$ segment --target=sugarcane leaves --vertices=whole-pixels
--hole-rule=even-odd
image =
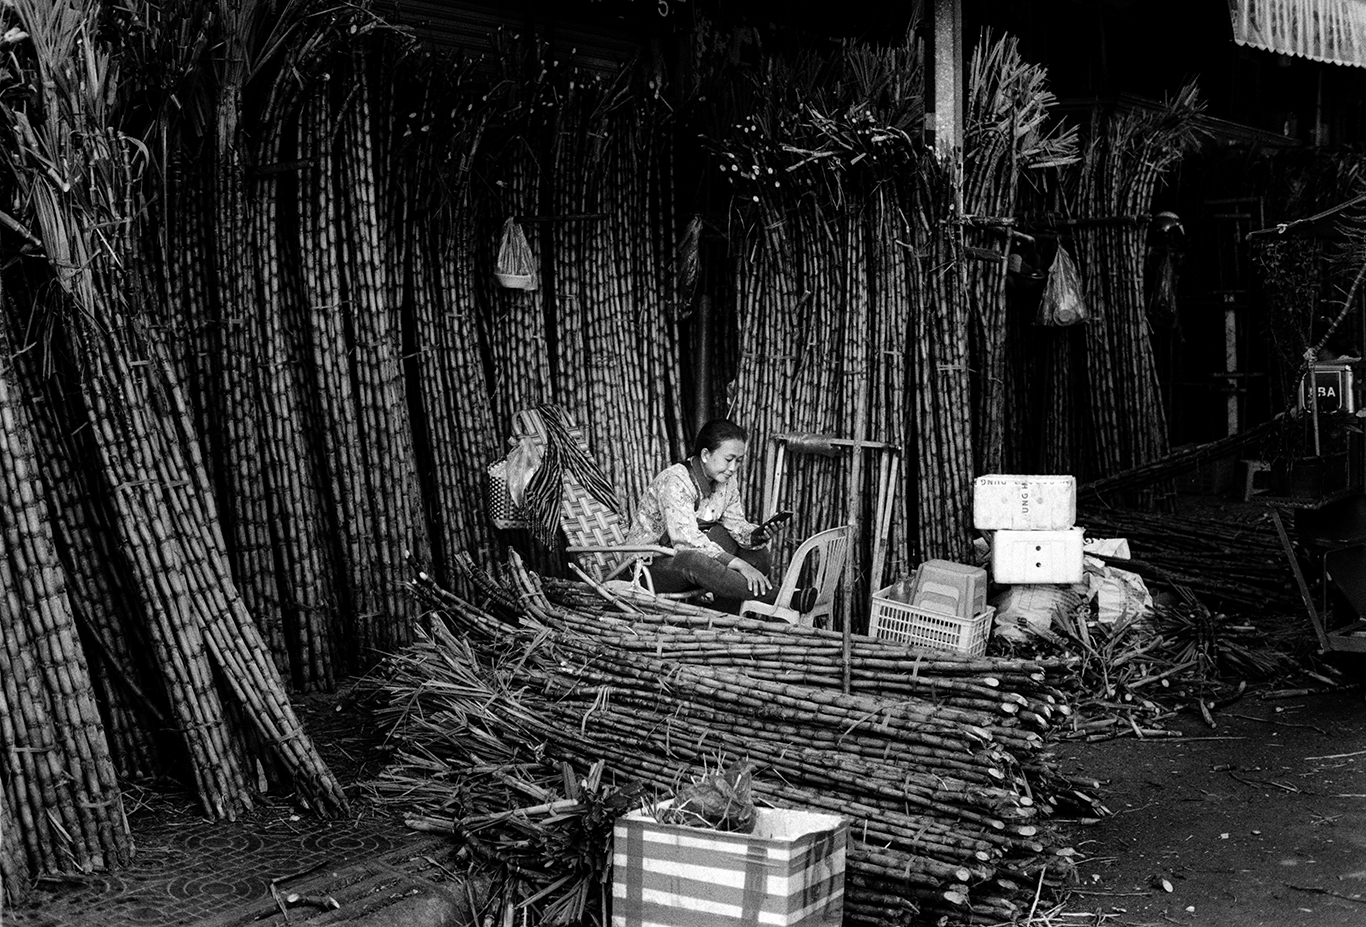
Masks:
[[[918,44],[913,36],[902,43],[883,48],[847,43],[834,55],[767,56],[759,67],[745,75],[744,90],[736,94],[731,123],[704,134],[704,141],[741,202],[785,204],[812,193],[835,203],[901,175],[920,156],[923,97],[918,91],[923,72]]]
[[[715,770],[709,772],[680,788],[670,803],[656,811],[656,818],[663,823],[670,823],[710,829],[726,832],[752,833],[757,819],[752,793],[752,781],[755,764],[747,759],[740,759],[729,765],[719,761]]]

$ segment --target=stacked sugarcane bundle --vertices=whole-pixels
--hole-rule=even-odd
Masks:
[[[26,578],[8,577],[3,586],[33,600],[6,606],[6,616],[30,615],[31,634],[17,624],[6,628],[6,684],[25,686],[6,694],[3,728],[38,740],[45,712],[59,729],[55,741],[12,744],[3,757],[6,788],[27,790],[23,804],[11,793],[31,871],[94,865],[119,858],[121,820],[105,735],[91,697],[91,683],[70,612],[73,599],[85,615],[81,630],[119,676],[129,651],[147,642],[137,659],[154,665],[160,690],[141,693],[153,701],[164,698],[164,716],[206,814],[228,818],[247,806],[267,775],[286,774],[303,798],[325,812],[345,808],[345,797],[302,730],[268,647],[234,583],[228,551],[183,393],[143,298],[150,290],[137,274],[136,194],[144,148],[118,130],[120,96],[114,68],[94,29],[95,14],[71,2],[53,4],[16,4],[7,9],[26,33],[5,59],[21,79],[42,89],[38,99],[6,99],[0,111],[6,129],[24,142],[7,149],[3,168],[16,201],[6,206],[29,231],[33,255],[7,265],[6,283],[20,288],[25,312],[6,302],[7,338],[6,357],[33,353],[22,388],[43,420],[30,447],[51,455],[54,465],[22,469],[38,457],[13,439],[13,471],[4,491],[6,508],[16,519],[7,537],[6,560]],[[114,550],[126,571],[119,581],[138,614],[110,618],[119,601],[97,571],[67,566],[102,549]],[[103,648],[109,630],[136,618],[143,636]],[[55,527],[38,516],[68,502],[87,510]],[[90,548],[55,551],[54,537],[67,546],[97,530],[108,535]],[[73,786],[91,790],[68,810],[57,805]],[[81,481],[49,493],[37,470],[50,477]],[[54,833],[69,841],[70,853],[53,851]],[[78,758],[69,771],[59,771],[62,754]],[[15,420],[14,403],[6,402],[6,420]]]
[[[1064,173],[1063,195],[1066,214],[1063,243],[1076,260],[1091,317],[1079,335],[1067,334],[1072,363],[1056,365],[1051,372],[1058,401],[1049,407],[1051,421],[1045,425],[1049,446],[1071,448],[1071,461],[1051,460],[1057,470],[1074,472],[1085,478],[1103,476],[1159,458],[1167,449],[1165,417],[1158,389],[1143,286],[1148,214],[1161,177],[1200,141],[1197,117],[1203,109],[1194,84],[1188,84],[1165,106],[1151,111],[1138,108],[1094,113],[1078,166]],[[1084,430],[1073,434],[1079,422]]]
[[[1059,804],[1095,810],[1092,799],[1056,771],[1043,740],[1070,712],[1055,687],[1067,670],[1065,660],[989,660],[920,652],[896,643],[859,638],[851,654],[851,692],[841,690],[843,636],[830,632],[776,626],[646,597],[617,600],[629,615],[584,597],[573,584],[541,583],[511,560],[504,583],[475,576],[484,608],[476,607],[419,576],[413,588],[431,610],[430,637],[390,661],[386,688],[400,741],[419,761],[398,763],[387,775],[389,795],[411,794],[427,768],[447,775],[476,755],[495,768],[546,757],[584,764],[605,760],[611,774],[664,795],[719,753],[756,761],[755,796],[769,804],[839,813],[854,819],[846,907],[848,923],[882,923],[913,915],[968,923],[1012,918],[1040,880],[1066,879],[1072,856],[1046,819]]]
[[[1017,472],[1005,469],[1007,401],[1006,341],[1011,331],[1007,315],[1006,273],[1015,234],[1016,194],[1021,174],[1070,164],[1076,158],[1076,131],[1049,126],[1048,114],[1055,97],[1046,88],[1046,71],[1021,59],[1016,38],[1005,36],[995,39],[987,31],[971,57],[964,129],[962,201],[964,210],[967,290],[972,316],[972,342],[974,437],[977,473]]]

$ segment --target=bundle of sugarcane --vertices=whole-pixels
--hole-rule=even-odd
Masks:
[[[376,180],[378,165],[373,148],[372,92],[365,59],[353,58],[351,72],[357,92],[349,96],[350,106],[344,111],[337,143],[341,152],[336,221],[342,236],[341,282],[349,297],[345,305],[350,331],[349,356],[361,445],[362,481],[374,539],[378,616],[356,643],[383,652],[406,642],[412,614],[399,589],[385,579],[400,572],[405,549],[426,558],[426,525],[419,508],[422,496],[417,479],[411,422],[402,379],[403,341],[400,330],[401,303],[395,297],[389,277],[403,268],[385,255],[385,243],[405,240],[403,235],[381,235],[379,210],[382,206]]]
[[[220,507],[234,577],[282,672],[304,688],[330,685],[337,653],[340,607],[373,616],[354,564],[358,559],[347,513],[337,530],[325,505],[354,506],[352,495],[341,491],[326,468],[349,457],[324,451],[322,445],[337,442],[323,415],[332,387],[311,332],[318,307],[341,304],[338,275],[329,294],[320,278],[334,272],[316,252],[310,210],[294,201],[315,197],[316,172],[304,170],[292,186],[290,155],[307,154],[313,139],[296,137],[314,114],[306,103],[342,51],[374,32],[377,21],[357,8],[337,16],[318,3],[300,3],[281,16],[253,3],[215,17],[190,9],[153,9],[126,52],[136,106],[151,110],[149,149],[167,154],[166,183],[147,210],[140,267],[162,297],[172,355],[186,385]],[[186,117],[173,98],[177,80],[192,84],[212,71],[221,75],[209,88],[180,89],[185,95],[205,94],[214,115],[207,123]]]
[[[144,612],[140,596],[130,584],[127,561],[114,533],[108,503],[97,491],[100,483],[94,449],[86,437],[67,436],[71,419],[53,413],[30,417],[35,448],[42,465],[46,492],[53,512],[52,529],[84,650],[89,656],[90,675],[104,719],[111,757],[120,778],[152,774],[173,762],[160,751],[165,741],[154,732],[168,729],[164,688],[154,662],[146,658],[151,649],[143,632]],[[36,393],[38,408],[65,409],[80,403],[80,395],[63,395],[41,376],[42,359],[34,352],[22,352],[13,357],[19,382]]]
[[[1042,819],[1059,803],[1092,803],[1055,770],[1043,749],[1043,735],[1067,712],[1048,677],[1065,666],[1057,661],[994,661],[920,652],[894,642],[860,639],[852,656],[855,692],[843,694],[837,670],[844,641],[837,633],[770,625],[680,604],[655,610],[649,597],[630,601],[636,613],[618,618],[600,608],[554,604],[547,588],[510,561],[508,585],[476,577],[487,612],[419,577],[413,587],[432,609],[431,639],[406,652],[387,685],[394,710],[415,721],[396,728],[434,754],[478,748],[480,730],[494,729],[522,744],[519,754],[608,762],[610,770],[665,791],[716,750],[748,757],[764,765],[754,782],[755,795],[779,806],[801,805],[851,816],[859,842],[851,858],[849,911],[858,923],[879,922],[878,904],[894,896],[910,908],[960,919],[1010,917],[1021,890],[1046,869],[1057,878],[1070,872],[1069,853]]]
[[[912,291],[907,258],[897,243],[906,238],[902,181],[916,160],[920,70],[913,41],[877,50],[850,45],[828,60],[766,58],[764,79],[744,86],[737,124],[713,128],[707,140],[745,232],[736,282],[739,361],[731,410],[751,432],[751,444],[763,449],[771,434],[809,433],[847,440],[903,444],[905,429],[906,301]],[[794,540],[838,524],[869,524],[861,453],[834,458],[805,457],[790,469],[777,505],[800,513],[789,535]],[[858,548],[853,553],[852,575],[859,575],[869,553]],[[902,546],[906,537],[904,510],[894,519],[893,530]]]
[[[246,180],[246,208],[254,242],[250,261],[254,275],[252,304],[258,307],[260,345],[257,351],[264,454],[263,466],[271,518],[271,546],[279,571],[280,622],[283,627],[283,649],[273,640],[282,669],[300,689],[331,687],[337,663],[348,659],[341,646],[342,604],[337,594],[339,557],[332,535],[323,489],[328,480],[313,429],[313,380],[309,375],[307,340],[299,336],[312,319],[304,299],[301,264],[283,240],[284,216],[293,216],[297,195],[288,194],[286,159],[297,151],[303,104],[331,52],[373,31],[375,22],[360,16],[300,30],[283,52],[258,117],[260,128],[252,154],[255,167]]]
[[[1006,393],[1005,345],[1009,330],[1006,311],[1006,269],[1012,251],[1017,187],[1022,173],[1069,164],[1076,159],[1076,129],[1047,128],[1049,111],[1055,99],[1045,87],[1046,71],[1021,59],[1016,38],[1005,36],[995,39],[987,30],[974,52],[969,67],[969,82],[964,127],[962,196],[967,254],[966,278],[973,323],[974,433],[977,473],[1005,473]]]
[[[1290,566],[1267,514],[1252,522],[1167,514],[1160,515],[1129,510],[1085,507],[1079,511],[1078,520],[1092,536],[1124,537],[1130,541],[1132,559],[1115,561],[1116,565],[1164,586],[1186,585],[1216,605],[1284,614],[1297,612],[1301,606],[1293,588]]]
[[[256,762],[278,761],[304,796],[325,811],[345,808],[345,797],[303,732],[266,645],[234,584],[229,559],[186,403],[149,317],[140,312],[134,227],[140,146],[115,130],[118,97],[108,56],[96,40],[93,15],[66,3],[12,6],[32,41],[16,48],[8,59],[44,90],[39,101],[7,101],[0,116],[27,143],[7,149],[7,177],[25,205],[22,215],[45,259],[21,268],[31,309],[63,343],[45,356],[52,369],[68,356],[73,362],[52,375],[79,384],[80,406],[43,409],[53,417],[74,413],[80,422],[60,418],[58,428],[89,442],[97,469],[89,481],[111,486],[112,534],[129,567],[128,582],[141,601],[153,658],[163,677],[172,721],[183,740],[201,805],[210,816],[230,816],[250,803],[255,783],[247,779],[249,740],[227,719],[229,705],[269,749]],[[25,653],[60,673],[64,660],[39,636]],[[85,782],[98,775],[98,756],[81,753]],[[35,544],[41,530],[26,517],[19,542]],[[36,573],[51,584],[55,567]],[[53,861],[40,857],[29,864],[48,867]],[[30,119],[29,104],[45,119]],[[42,350],[29,342],[18,350]]]
[[[917,400],[908,429],[915,435],[921,475],[918,496],[921,558],[939,557],[955,561],[966,561],[971,555],[971,491],[975,473],[971,431],[972,395],[969,354],[970,323],[966,298],[963,228],[958,222],[961,179],[957,166],[951,158],[928,159],[920,173],[914,240],[920,285],[912,290],[915,392]]]
[[[639,69],[625,68],[609,79],[553,55],[547,46],[501,34],[495,38],[497,79],[489,98],[497,103],[475,153],[474,166],[492,182],[471,190],[472,233],[496,244],[496,231],[510,218],[523,229],[542,274],[536,290],[510,289],[494,284],[487,248],[476,241],[472,264],[482,347],[490,359],[495,427],[507,435],[517,412],[550,400],[568,409],[585,427],[592,447],[625,502],[636,496],[651,476],[682,452],[676,319],[669,305],[675,265],[671,128],[667,108],[642,86]]]
[[[1159,458],[1167,449],[1165,416],[1157,382],[1143,290],[1147,216],[1161,176],[1197,144],[1201,135],[1196,120],[1203,108],[1194,83],[1184,86],[1169,104],[1152,112],[1135,108],[1113,113],[1096,112],[1070,192],[1069,214],[1079,218],[1069,227],[1071,248],[1084,284],[1086,302],[1093,314],[1084,328],[1085,354],[1084,381],[1073,384],[1089,427],[1073,472],[1102,476]]]
[[[561,400],[583,423],[593,450],[626,503],[637,498],[653,475],[674,459],[680,443],[675,432],[679,406],[675,318],[668,301],[674,290],[674,217],[672,212],[671,151],[662,113],[640,99],[627,71],[613,81],[591,80],[585,73],[569,73],[569,92],[556,109],[560,121],[555,144],[554,211],[543,225],[555,257],[554,295],[560,356],[557,371]],[[638,363],[622,364],[623,357],[635,357]]]
[[[5,591],[0,617],[0,777],[3,781],[5,831],[0,854],[6,886],[17,885],[28,872],[100,868],[126,861],[132,848],[103,722],[97,707],[57,547],[29,411],[10,359],[16,355],[6,324],[0,324],[0,499],[0,585]],[[5,317],[13,310],[4,300]]]
[[[492,106],[471,62],[457,63],[433,54],[387,43],[380,49],[384,81],[405,104],[381,120],[391,204],[416,199],[414,191],[429,191],[422,209],[411,212],[409,221],[397,221],[412,205],[385,211],[385,237],[404,237],[411,290],[407,297],[412,313],[410,362],[415,371],[409,385],[420,410],[415,436],[437,575],[449,582],[456,579],[445,567],[450,551],[492,551],[491,527],[486,519],[465,517],[486,507],[482,468],[496,455],[499,441],[492,390],[485,369],[476,314],[477,277],[489,276],[475,245],[479,223],[469,182],[473,156],[492,117]]]
[[[1216,727],[1215,712],[1253,687],[1295,672],[1296,655],[1310,638],[1307,632],[1273,632],[1266,622],[1249,616],[1211,611],[1192,588],[1174,583],[1175,600],[1159,605],[1147,616],[1100,623],[1084,608],[1057,617],[1048,631],[1031,632],[1024,647],[1033,653],[1065,653],[1077,657],[1076,671],[1066,685],[1075,712],[1056,731],[1057,738],[1091,742],[1119,737],[1158,738],[1182,736],[1165,723],[1185,711],[1196,710],[1210,727]]]
[[[369,624],[381,614],[371,509],[366,503],[363,475],[364,467],[350,367],[350,352],[343,315],[345,311],[337,233],[334,177],[338,167],[329,129],[340,121],[327,86],[318,81],[309,87],[301,106],[296,151],[301,162],[297,190],[299,294],[308,317],[302,326],[312,382],[311,409],[315,418],[313,437],[322,447],[322,485],[330,504],[329,517],[336,556],[340,595],[356,638],[369,637]]]
[[[10,807],[8,788],[0,789],[0,905],[8,904],[17,905],[26,900],[29,894],[27,875],[19,829],[15,824],[16,819]]]

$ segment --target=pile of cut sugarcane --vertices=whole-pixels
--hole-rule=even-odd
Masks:
[[[1305,658],[1314,641],[1307,628],[1288,627],[1283,619],[1267,613],[1213,611],[1192,588],[1172,581],[1173,600],[1160,603],[1148,615],[1101,623],[1090,616],[1089,605],[1056,617],[1050,629],[1026,632],[1026,640],[1003,647],[1002,652],[1038,657],[1065,654],[1076,660],[1067,689],[1074,711],[1055,732],[1057,739],[1093,742],[1121,737],[1154,739],[1184,736],[1167,724],[1182,714],[1197,716],[1211,729],[1218,727],[1217,711],[1259,690],[1266,698],[1287,679],[1308,678],[1318,687],[1338,688],[1342,683],[1340,672],[1324,664],[1317,672]]]
[[[499,787],[476,786],[485,804],[465,801],[456,814],[489,815],[524,766],[549,758],[585,766],[602,759],[620,784],[640,783],[664,798],[691,773],[729,755],[759,763],[753,787],[757,799],[781,807],[803,807],[845,815],[853,821],[845,922],[864,925],[943,916],[960,923],[997,922],[1017,916],[1041,883],[1062,884],[1073,874],[1073,850],[1062,845],[1048,818],[1059,806],[1096,813],[1095,798],[1057,772],[1043,742],[1071,711],[1057,687],[1069,671],[1065,660],[999,660],[923,652],[895,642],[855,638],[844,691],[841,634],[775,625],[641,596],[606,600],[583,595],[585,587],[537,578],[512,554],[501,582],[472,573],[482,605],[462,600],[421,575],[412,586],[429,609],[427,638],[388,661],[382,682],[402,756],[379,785],[395,801],[431,792],[419,784],[435,770],[446,782],[468,770],[477,781],[496,769]]]

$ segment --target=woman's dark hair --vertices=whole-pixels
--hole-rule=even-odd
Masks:
[[[718,418],[706,422],[699,431],[694,442],[692,452],[694,456],[700,456],[701,450],[716,451],[726,440],[738,440],[746,443],[750,437],[748,431],[728,419]]]

